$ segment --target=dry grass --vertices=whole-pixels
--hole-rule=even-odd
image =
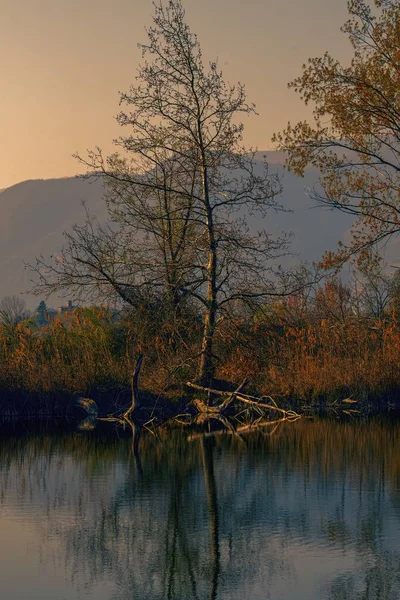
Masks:
[[[0,388],[13,391],[46,392],[62,392],[90,394],[91,390],[104,390],[130,387],[130,378],[139,352],[144,352],[146,359],[140,385],[158,394],[166,387],[174,387],[180,379],[191,377],[194,362],[187,359],[188,355],[196,353],[188,344],[180,345],[177,338],[181,335],[167,324],[154,323],[149,316],[141,312],[113,322],[107,310],[97,308],[80,309],[50,322],[47,326],[40,328],[27,321],[11,327],[0,324]]]
[[[360,400],[395,395],[400,389],[400,324],[393,314],[384,320],[350,317],[342,322],[332,319],[322,319],[316,320],[309,315],[309,322],[296,325],[284,323],[274,329],[269,324],[257,325],[243,335],[247,340],[233,344],[230,352],[220,367],[219,374],[221,378],[238,381],[246,375],[254,388],[268,394],[287,397],[308,402],[317,399],[351,395]]]
[[[348,312],[341,316],[316,313],[315,306],[295,312],[292,308],[280,306],[263,318],[247,317],[222,326],[218,335],[216,351],[219,357],[217,377],[237,384],[246,377],[249,381],[248,389],[264,394],[309,402],[325,398],[353,397],[358,400],[396,395],[400,388],[400,324],[395,314],[388,313],[384,319],[376,320]],[[156,394],[163,393],[170,397],[182,395],[186,381],[194,378],[200,331],[200,326],[191,318],[177,327],[167,322],[155,321],[154,316],[141,313],[113,322],[108,312],[100,308],[79,310],[42,328],[23,322],[14,327],[0,326],[0,388],[4,390],[36,392],[64,392],[88,395],[93,391],[130,388],[130,377],[138,352],[144,352],[145,360],[140,386]]]

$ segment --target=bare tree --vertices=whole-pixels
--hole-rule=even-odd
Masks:
[[[369,268],[365,268],[360,272],[356,272],[354,276],[357,293],[357,300],[358,305],[365,315],[379,320],[383,317],[395,294],[395,290],[393,274],[389,274],[380,264],[375,261],[371,264]]]
[[[242,144],[243,125],[238,117],[255,113],[255,107],[247,103],[243,85],[230,86],[225,82],[216,62],[204,66],[199,42],[185,22],[185,14],[180,0],[172,0],[167,4],[156,4],[153,24],[148,31],[148,44],[141,45],[144,61],[138,72],[137,83],[120,96],[124,110],[118,116],[118,123],[130,132],[115,142],[122,152],[105,158],[99,148],[85,159],[78,157],[88,167],[88,175],[102,178],[106,184],[108,208],[113,224],[108,227],[96,226],[92,219],[66,236],[66,245],[62,254],[51,263],[40,257],[35,269],[39,277],[35,290],[39,294],[73,288],[76,294],[116,294],[131,305],[142,292],[163,293],[175,308],[187,297],[201,306],[203,321],[202,345],[199,354],[198,380],[207,385],[215,373],[214,335],[221,317],[239,302],[261,302],[270,294],[288,293],[288,280],[284,279],[277,288],[274,261],[287,251],[287,236],[275,240],[265,231],[252,232],[247,222],[248,213],[264,216],[269,209],[281,210],[276,198],[282,189],[278,177],[269,173],[267,163],[257,161],[255,151],[247,151]]]
[[[0,302],[0,321],[8,325],[14,325],[28,317],[29,314],[26,308],[26,301],[22,298],[16,295],[12,295],[10,296],[5,296]]]

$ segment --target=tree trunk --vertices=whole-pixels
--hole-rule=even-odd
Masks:
[[[208,283],[207,298],[207,307],[204,316],[203,338],[202,341],[200,362],[199,367],[198,380],[201,385],[208,386],[212,385],[215,373],[215,364],[213,352],[213,347],[214,335],[217,311],[217,247],[214,228],[213,211],[210,200],[208,185],[208,176],[204,151],[202,151],[203,167],[202,179],[203,187],[203,199],[206,210],[206,220],[208,239],[208,253],[207,276]],[[202,142],[201,131],[199,128],[199,133],[201,144]]]
[[[215,365],[213,351],[214,332],[216,315],[215,301],[212,306],[209,306],[204,316],[204,325],[198,376],[198,380],[199,384],[205,387],[209,387],[212,386],[215,373]]]
[[[208,282],[207,307],[204,316],[203,336],[201,350],[201,354],[199,366],[198,381],[201,385],[208,387],[212,385],[215,373],[215,364],[213,350],[214,335],[217,311],[216,270],[217,261],[216,246],[214,239],[213,225],[211,219],[211,228],[209,224],[210,247],[209,254],[209,262],[207,267],[208,273]]]
[[[206,493],[210,524],[210,555],[212,567],[211,577],[210,600],[216,600],[220,570],[219,526],[219,519],[216,482],[213,465],[213,452],[212,447],[204,438],[201,440],[202,460]]]
[[[140,407],[140,398],[138,390],[138,381],[143,360],[143,355],[140,353],[137,358],[137,359],[134,371],[132,375],[131,394],[132,394],[131,405],[128,410],[124,413],[123,417],[127,420],[130,420],[131,416],[134,411]]]

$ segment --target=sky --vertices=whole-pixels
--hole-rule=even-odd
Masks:
[[[81,169],[72,154],[77,152],[82,155],[99,145],[107,153],[113,151],[112,140],[125,132],[116,124],[115,117],[119,109],[119,91],[126,91],[134,80],[141,57],[137,42],[147,42],[145,28],[151,24],[153,8],[150,0],[19,0],[0,0],[0,189],[28,179],[50,178],[74,175]],[[218,59],[227,80],[232,83],[240,81],[246,85],[249,101],[255,102],[259,116],[245,120],[244,142],[261,150],[272,149],[271,134],[284,128],[289,120],[293,122],[309,117],[310,113],[295,92],[287,89],[287,83],[300,74],[302,65],[309,57],[322,55],[326,50],[344,62],[351,55],[350,44],[340,28],[347,18],[347,0],[183,0],[187,22],[199,38],[205,60]]]

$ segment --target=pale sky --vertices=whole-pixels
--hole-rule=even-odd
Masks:
[[[71,154],[100,146],[107,152],[112,151],[112,139],[125,132],[117,125],[114,117],[118,112],[119,91],[125,91],[133,81],[141,58],[137,43],[146,41],[145,27],[150,25],[153,9],[151,0],[0,0],[0,189],[27,179],[59,177],[76,174],[79,168]],[[287,82],[301,73],[301,65],[311,56],[319,56],[328,50],[339,59],[346,60],[350,55],[350,44],[340,29],[347,17],[346,0],[184,0],[187,22],[198,36],[206,61],[218,57],[226,79],[232,83],[239,81],[246,84],[249,100],[256,103],[259,116],[245,121],[245,143],[263,150],[272,149],[271,134],[284,128],[288,120],[296,121],[309,115],[296,94],[287,88]]]

